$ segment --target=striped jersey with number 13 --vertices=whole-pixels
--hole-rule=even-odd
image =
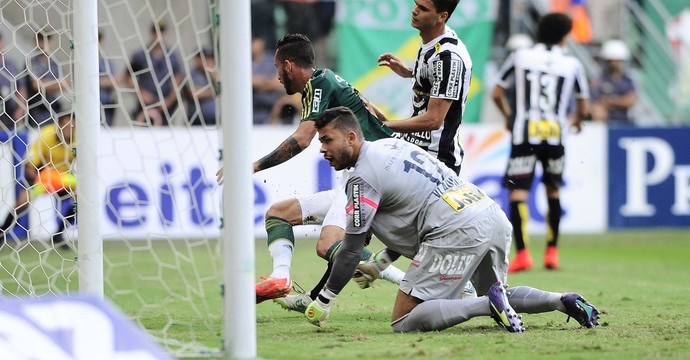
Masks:
[[[517,50],[509,57],[499,70],[498,79],[498,85],[507,89],[511,75],[515,77],[516,106],[513,113],[514,118],[512,131],[513,145],[528,144],[541,144],[545,142],[551,145],[560,145],[562,141],[562,130],[567,129],[568,113],[573,93],[580,98],[589,98],[588,84],[583,67],[579,60],[572,56],[564,53],[562,48],[558,46],[547,47],[543,44],[538,44],[531,48]]]

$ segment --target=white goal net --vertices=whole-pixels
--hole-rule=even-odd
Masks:
[[[98,183],[102,206],[98,215],[103,236],[104,296],[177,356],[215,353],[221,346],[222,316],[220,229],[220,194],[214,175],[219,165],[219,133],[216,116],[217,73],[215,64],[216,8],[213,0],[98,0],[101,119]],[[79,136],[71,126],[72,116],[59,120],[74,106],[74,55],[73,12],[74,0],[3,0],[0,4],[0,60],[1,117],[0,134],[0,223],[5,224],[0,235],[0,297],[67,296],[79,290],[77,249],[81,240],[74,224],[74,212],[85,199],[72,201],[76,186],[67,176],[74,171],[74,157],[79,158]],[[20,207],[22,194],[26,194],[27,204]],[[56,172],[42,171],[52,167]]]

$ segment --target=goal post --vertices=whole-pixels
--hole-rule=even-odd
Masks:
[[[225,312],[225,346],[232,358],[256,358],[255,268],[253,221],[254,198],[252,177],[253,169],[247,150],[252,148],[251,137],[252,118],[251,51],[250,0],[241,0],[236,2],[220,1],[220,52],[222,84],[227,84],[221,93],[222,112],[229,121],[224,124],[222,133],[224,148],[223,165],[227,172],[223,197],[224,208],[223,213],[225,221],[221,240],[224,246]]]
[[[79,240],[78,247],[79,291],[103,298],[103,238],[100,225],[100,211],[103,202],[100,196],[98,173],[99,161],[100,115],[98,53],[98,19],[97,0],[75,0],[73,20],[74,28],[74,94],[76,131],[79,135],[76,142],[77,182],[77,217]]]
[[[149,0],[5,0],[0,7],[5,60],[18,66],[8,77],[13,85],[10,96],[29,107],[41,104],[52,110],[41,127],[29,125],[34,115],[27,112],[16,119],[16,127],[0,127],[0,224],[17,204],[19,194],[27,188],[33,194],[5,243],[0,244],[0,297],[29,297],[68,296],[81,292],[96,294],[114,304],[176,357],[223,356],[246,358],[256,357],[256,324],[254,286],[254,207],[251,156],[250,0]],[[76,224],[72,224],[67,205],[54,194],[37,191],[37,184],[29,184],[23,176],[31,144],[44,141],[40,132],[71,108],[75,115],[75,158],[68,171],[76,174]],[[215,172],[221,165],[230,170],[223,193],[215,181]],[[32,69],[35,54],[51,61],[47,69]],[[32,94],[23,85],[39,84]],[[219,150],[224,146],[224,157],[220,162]],[[57,244],[56,236],[66,241]]]

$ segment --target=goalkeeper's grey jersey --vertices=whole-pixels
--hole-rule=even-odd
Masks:
[[[419,147],[399,139],[384,139],[373,142],[365,142],[362,147],[356,164],[346,186],[348,200],[347,211],[347,234],[359,234],[371,230],[387,247],[409,258],[413,258],[421,242],[460,233],[462,226],[468,222],[476,215],[494,203],[484,192],[474,185],[463,181],[451,170],[438,160]]]

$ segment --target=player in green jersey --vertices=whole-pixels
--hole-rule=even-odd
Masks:
[[[367,140],[374,140],[391,137],[393,132],[370,112],[358,91],[342,78],[330,69],[318,69],[314,67],[314,52],[311,42],[306,36],[299,34],[290,34],[278,41],[275,57],[275,65],[278,70],[280,80],[289,95],[302,93],[302,108],[300,124],[294,132],[273,151],[254,163],[254,172],[267,169],[287,161],[307,148],[316,135],[314,119],[327,109],[339,106],[346,106],[355,114]],[[345,221],[345,193],[340,189],[321,192],[306,196],[280,201],[272,205],[266,213],[265,225],[268,238],[269,252],[273,260],[273,272],[256,285],[256,303],[269,299],[284,297],[290,292],[292,285],[290,270],[294,241],[293,225],[321,224],[322,228],[316,250],[318,255],[330,262],[340,245],[340,240],[344,237]],[[404,275],[398,268],[392,268],[390,272],[384,273],[383,277],[397,283]]]

